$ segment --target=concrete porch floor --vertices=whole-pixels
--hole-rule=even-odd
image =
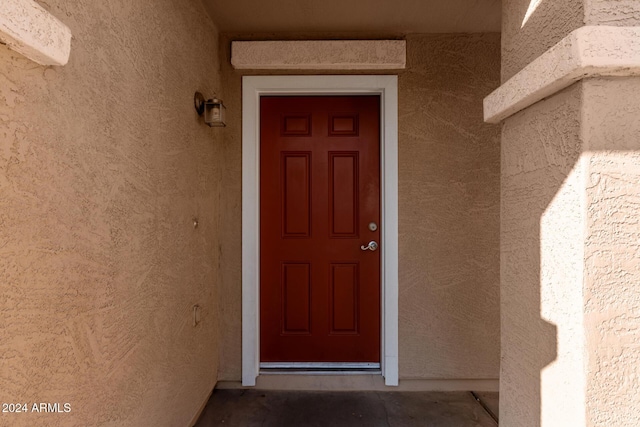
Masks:
[[[271,426],[275,427],[336,426],[350,427],[355,426],[486,427],[496,427],[497,423],[482,405],[498,416],[498,393],[476,393],[482,403],[478,402],[471,392],[380,392],[286,391],[226,389],[214,391],[195,427],[216,426]]]

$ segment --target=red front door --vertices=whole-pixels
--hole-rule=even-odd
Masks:
[[[371,240],[380,243],[380,100],[378,96],[320,96],[314,97],[262,97],[260,104],[260,362],[362,362],[379,363],[380,357],[380,250],[362,250]]]

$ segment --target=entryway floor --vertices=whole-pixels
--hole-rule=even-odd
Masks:
[[[195,427],[216,426],[319,427],[330,426],[343,427],[360,426],[374,427],[378,426],[463,427],[496,427],[497,423],[471,392],[369,392],[285,391],[227,389],[214,391]],[[497,416],[497,397],[498,393],[477,393],[476,395]]]

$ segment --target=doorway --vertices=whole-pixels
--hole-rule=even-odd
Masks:
[[[363,218],[358,225],[359,236],[357,250],[378,259],[379,267],[375,267],[380,282],[375,293],[379,296],[377,338],[370,341],[375,344],[378,361],[368,356],[356,355],[329,355],[327,360],[352,361],[347,363],[379,363],[386,385],[398,385],[398,376],[397,239],[397,76],[244,76],[243,81],[243,212],[242,337],[243,385],[253,386],[260,371],[261,335],[263,318],[260,305],[261,293],[261,248],[262,224],[260,215],[262,174],[260,136],[261,123],[260,106],[262,99],[290,97],[321,97],[375,99],[379,116],[378,131],[378,164],[380,208],[377,238],[359,240],[366,236],[360,229],[364,226],[368,231],[371,221]],[[326,329],[331,337],[342,338],[360,330],[361,324],[355,325],[354,310],[362,310],[362,303],[355,305],[356,296],[346,302],[353,301],[350,315],[347,304],[341,306],[332,332],[329,320],[332,315],[330,305],[324,304]],[[288,329],[289,337],[298,338],[307,334],[309,314],[313,306],[306,305],[307,309],[301,309],[299,304],[288,314],[291,319]],[[277,277],[290,276],[294,282],[304,283],[314,266],[300,266],[300,260],[289,259],[290,263],[278,261]],[[362,265],[357,269],[358,262],[336,262],[333,275],[343,282],[352,284],[342,288],[353,291],[353,284],[362,282],[353,279],[355,273],[362,274]],[[288,150],[294,155],[289,158],[292,170],[303,171],[308,157],[304,149]],[[348,114],[336,114],[333,133],[354,133]],[[349,168],[353,169],[355,150],[348,149],[352,154],[334,156],[334,164],[349,176]],[[304,224],[297,223],[285,232],[290,240],[304,240]],[[307,132],[303,121],[293,117],[286,133]],[[282,335],[283,308],[282,295],[276,309],[279,328],[278,335]],[[303,285],[291,294],[292,298],[311,300],[314,295],[305,293]],[[363,250],[371,240],[381,245],[379,251]],[[276,188],[282,189],[282,171],[277,171]],[[305,356],[294,359],[314,363],[316,358]],[[340,233],[349,234],[343,223],[336,230]],[[328,265],[323,274],[328,278],[333,273]],[[278,133],[283,134],[282,120],[278,120]],[[328,292],[331,280],[327,280],[324,292]],[[275,205],[282,210],[282,199]],[[282,363],[292,363],[294,358],[290,358]],[[309,234],[315,234],[312,226]],[[278,163],[283,162],[281,153]],[[299,218],[305,215],[294,215]]]
[[[375,95],[358,96],[265,96],[260,98],[260,368],[357,369],[380,367],[380,233],[380,97]]]

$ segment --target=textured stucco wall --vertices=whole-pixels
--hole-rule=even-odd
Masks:
[[[63,65],[67,63],[69,57],[72,34],[68,27],[33,0],[4,0],[0,5],[0,43],[5,44],[12,49],[42,65]]]
[[[482,124],[482,98],[499,84],[499,34],[473,35],[412,36],[407,38],[407,69],[399,73],[399,145],[400,167],[399,177],[400,253],[400,378],[479,379],[497,379],[499,364],[499,127]],[[232,70],[229,60],[229,41],[243,38],[226,35],[221,38],[223,80],[230,123],[225,134],[223,186],[227,189],[220,199],[225,208],[221,215],[222,226],[220,237],[221,329],[220,380],[239,380],[241,373],[241,187],[241,75],[259,72]],[[256,39],[284,39],[278,35],[255,35]],[[305,39],[308,34],[287,35],[294,39]]]
[[[499,366],[499,179],[500,160],[499,127],[483,124],[481,99],[498,85],[499,35],[462,35],[454,36],[408,37],[408,70],[399,77],[399,262],[400,275],[399,298],[400,378],[497,378]]]
[[[584,25],[584,0],[564,0],[560,1],[548,0],[502,0],[502,82],[506,81],[536,58],[565,37],[572,31]]]
[[[637,426],[640,422],[640,400],[636,392],[640,387],[640,291],[636,285],[640,280],[640,227],[637,220],[640,189],[640,99],[640,78],[609,78],[585,80],[509,118],[504,123],[502,153],[501,268],[502,361],[501,366],[501,424],[508,426]]]
[[[588,171],[585,187],[587,208],[585,214],[585,281],[584,310],[588,359],[586,366],[588,426],[613,426],[630,427],[640,425],[640,267],[640,142],[640,78],[590,79],[584,83],[583,135],[585,147],[585,161]]]
[[[640,26],[640,2],[636,0],[564,0],[560,1],[544,0],[502,0],[502,82],[506,81],[536,58],[565,37],[572,31],[585,25],[628,26]]]
[[[640,3],[636,0],[584,0],[585,22],[586,25],[628,26],[636,26],[640,25]]]
[[[550,425],[565,426],[582,425],[584,407],[582,309],[583,250],[582,245],[584,201],[583,192],[584,167],[580,164],[581,144],[580,133],[581,85],[574,85],[555,96],[509,118],[503,128],[501,190],[501,328],[500,423],[506,426],[535,427]]]
[[[639,424],[640,402],[637,397],[640,353],[638,347],[640,324],[638,288],[640,231],[637,222],[640,124],[637,118],[640,111],[640,79],[636,78],[586,79],[509,118],[504,122],[502,141],[501,282],[502,344],[501,385],[501,424],[519,426],[634,426]],[[637,1],[615,0],[574,0],[566,2],[508,0],[503,3],[503,80],[510,77],[574,29],[584,25],[637,26],[640,22],[640,5]],[[525,25],[520,24],[528,7],[538,5]],[[613,51],[610,57],[617,58],[621,53]]]
[[[65,67],[43,67],[0,45],[0,337],[0,402],[70,402],[71,414],[1,414],[0,425],[76,425],[163,426],[187,425],[216,382],[218,316],[216,307],[218,179],[221,172],[216,152],[221,134],[200,122],[193,108],[193,94],[198,88],[208,94],[219,88],[217,32],[200,3],[174,0],[124,2],[111,0],[101,2],[48,0],[41,4],[71,28],[73,35],[71,58]],[[192,325],[192,304],[202,306],[202,322],[196,329]],[[191,218],[199,216],[200,226],[194,230]]]

